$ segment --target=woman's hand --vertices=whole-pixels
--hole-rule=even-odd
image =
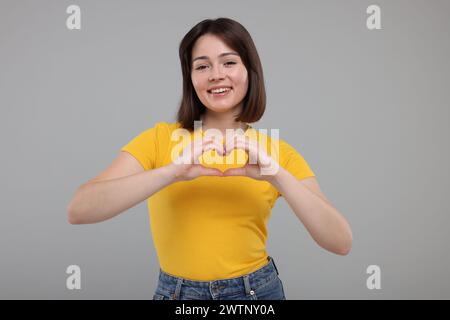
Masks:
[[[278,162],[271,157],[267,153],[256,140],[244,135],[234,135],[234,141],[227,141],[225,148],[225,155],[227,155],[235,149],[242,149],[246,151],[248,155],[245,165],[241,167],[228,169],[223,174],[223,176],[244,176],[259,180],[272,181],[280,169]]]
[[[223,173],[219,169],[206,167],[200,164],[199,157],[204,153],[210,150],[215,150],[221,156],[225,155],[223,146],[217,142],[211,137],[207,138],[201,138],[195,139],[184,148],[180,156],[172,161],[167,167],[175,179],[175,182],[180,181],[186,181],[194,179],[200,176],[223,176]]]

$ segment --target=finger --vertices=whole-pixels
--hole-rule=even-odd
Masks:
[[[223,146],[212,140],[207,140],[203,142],[201,141],[200,141],[195,145],[193,155],[191,159],[192,163],[199,164],[201,163],[200,159],[199,159],[201,155],[210,150],[215,150],[220,154],[218,155],[223,156],[224,154]]]
[[[234,150],[243,150],[248,152],[252,151],[250,148],[250,144],[247,142],[243,141],[239,141],[233,145],[230,144],[230,145],[226,147],[225,151],[226,155],[227,155],[233,151]]]
[[[243,149],[250,152],[257,152],[258,148],[257,147],[257,141],[248,137],[244,136],[239,136],[241,137],[236,138],[236,142],[234,144],[234,148],[233,147],[231,141],[228,147],[231,149],[239,149]],[[228,148],[225,150],[228,151]]]
[[[214,141],[210,139],[205,139],[204,141],[200,140],[195,143],[193,148],[193,152],[192,161],[199,158],[202,154],[210,150],[216,150],[218,151],[220,155],[224,155],[223,146]],[[196,162],[194,163],[198,163],[200,162]]]
[[[224,155],[224,150],[223,145],[215,141],[210,141],[203,144],[203,152],[205,152],[209,150],[216,150],[220,155]]]
[[[241,135],[234,135],[232,139],[226,142],[225,149],[226,154],[228,154],[239,146],[239,148],[242,148],[240,144],[246,141],[246,137]]]
[[[220,156],[223,156],[224,154],[223,149],[218,146],[213,145],[210,145],[206,146],[203,150],[202,154],[203,154],[209,151],[213,150],[217,152]]]
[[[258,164],[260,161],[261,157],[264,157],[264,155],[260,153],[260,151],[257,144],[257,141],[250,139],[246,139],[245,141],[243,140],[238,141],[234,147],[234,149],[238,150],[242,150],[246,151],[248,155],[247,159],[247,163],[254,165],[254,164]],[[226,149],[226,155],[228,155],[232,150],[228,149]]]
[[[218,169],[212,168],[208,168],[201,165],[199,165],[199,170],[201,175],[204,176],[223,176],[223,172]]]
[[[245,165],[245,166],[237,168],[232,168],[227,170],[223,172],[223,176],[247,176],[247,165]]]

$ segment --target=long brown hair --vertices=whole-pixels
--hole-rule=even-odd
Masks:
[[[243,100],[243,105],[242,112],[236,117],[235,121],[240,121],[250,123],[258,121],[264,113],[266,104],[266,96],[263,75],[262,65],[254,43],[248,31],[238,22],[228,18],[218,18],[214,20],[210,19],[204,20],[195,25],[184,37],[181,42],[179,48],[179,55],[181,64],[183,80],[183,93],[179,109],[177,115],[177,120],[183,128],[194,130],[194,120],[200,120],[200,116],[206,111],[206,108],[199,99],[196,93],[191,80],[192,64],[192,49],[197,39],[203,35],[210,34],[220,37],[227,45],[239,54],[248,72],[248,78],[249,84],[247,93]]]

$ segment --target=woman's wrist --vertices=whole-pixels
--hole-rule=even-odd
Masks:
[[[284,174],[285,176],[286,170],[281,166],[279,166],[275,174],[268,176],[267,175],[266,181],[267,181],[272,184],[275,188],[279,190],[281,187],[281,183],[283,176]]]
[[[171,163],[165,166],[161,167],[165,175],[170,182],[171,183],[182,181],[181,177],[179,173],[179,167],[175,164],[172,161]]]

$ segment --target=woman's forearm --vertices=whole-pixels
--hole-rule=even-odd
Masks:
[[[336,254],[345,255],[350,251],[352,243],[352,233],[349,224],[340,212],[336,208],[313,192],[299,181],[287,171],[281,168],[280,171],[272,181],[274,185],[284,197],[293,211],[306,228],[314,240],[323,248]]]
[[[128,176],[110,180],[93,182],[85,184],[79,187],[68,206],[68,219],[71,224],[86,224],[100,222],[109,219],[134,206],[146,199],[161,189],[175,181],[169,167],[166,166]]]

